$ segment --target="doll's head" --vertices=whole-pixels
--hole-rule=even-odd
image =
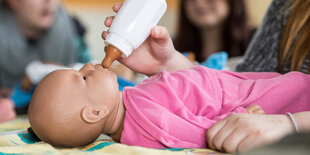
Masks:
[[[72,147],[85,145],[90,143],[96,139],[101,133],[111,134],[115,130],[114,124],[120,101],[121,94],[118,90],[117,78],[115,74],[105,69],[99,65],[94,66],[87,63],[80,71],[70,70],[61,70],[55,71],[46,76],[39,84],[36,89],[31,100],[28,113],[31,126],[38,137],[42,140],[56,146]]]

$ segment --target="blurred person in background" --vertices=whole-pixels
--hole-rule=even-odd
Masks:
[[[82,38],[85,32],[85,31],[79,22],[71,17],[61,6],[60,0],[0,0],[0,81],[0,122],[13,119],[15,115],[13,101],[7,98],[9,97],[13,86],[16,82],[21,81],[25,73],[25,68],[31,61],[38,60],[42,62],[58,64],[67,66],[76,62],[80,62],[84,63],[90,61],[90,57]],[[5,113],[1,111],[6,111]]]
[[[249,24],[244,0],[181,0],[178,28],[174,41],[175,48],[179,51],[184,52],[194,52],[197,62],[203,62],[212,54],[222,51],[226,51],[230,57],[240,56],[244,55],[246,49],[255,31]]]
[[[265,16],[264,20],[248,49],[242,63],[237,66],[237,72],[272,72],[287,73],[291,71],[299,71],[308,74],[310,73],[310,54],[309,56],[310,48],[310,0],[301,1],[291,0],[273,0]]]

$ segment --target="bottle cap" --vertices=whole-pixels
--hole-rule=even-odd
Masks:
[[[107,37],[106,39],[106,43],[110,44],[118,48],[123,54],[122,56],[124,57],[128,57],[132,52],[134,49],[132,45],[126,40],[122,38],[122,37],[115,33],[111,32],[110,32]]]
[[[106,55],[102,62],[102,66],[106,68],[109,68],[114,61],[119,58],[122,54],[122,52],[117,48],[112,45],[108,45],[106,48]]]

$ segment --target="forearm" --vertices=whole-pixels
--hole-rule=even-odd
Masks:
[[[310,131],[310,120],[309,122],[310,115],[310,111],[306,111],[308,112],[301,112],[293,114],[295,120],[297,124],[299,131],[303,132],[306,131]]]
[[[194,64],[187,58],[179,52],[177,51],[176,50],[173,54],[173,55],[169,61],[165,64],[163,69],[170,72],[173,71],[185,69],[187,69],[195,66],[195,64]]]

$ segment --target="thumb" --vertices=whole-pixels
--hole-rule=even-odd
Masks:
[[[151,31],[151,35],[154,39],[159,41],[162,40],[160,41],[165,41],[169,40],[170,36],[169,37],[169,33],[167,29],[167,28],[160,26],[157,26],[153,27]]]

